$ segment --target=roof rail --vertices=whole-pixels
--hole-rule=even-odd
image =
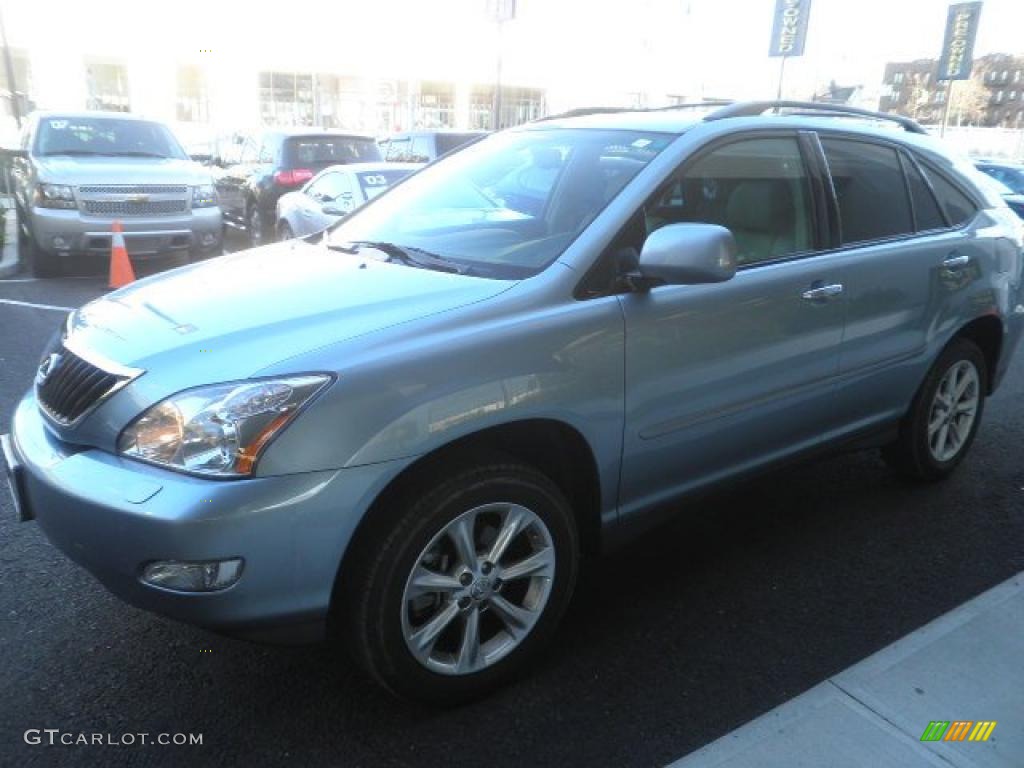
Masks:
[[[657,112],[675,110],[709,108],[722,107],[735,103],[731,100],[725,99],[709,99],[702,102],[697,102],[671,105],[662,107],[627,107],[601,106],[574,108],[557,114],[537,118],[532,122],[538,122],[597,114],[610,114],[628,112]]]
[[[572,109],[559,113],[536,118],[533,122],[539,122],[597,114],[603,114],[638,111],[634,108],[605,106],[597,106],[593,107],[585,107]]]
[[[654,111],[656,112],[689,109],[695,109],[717,107],[723,107],[735,104],[734,100],[726,99],[707,99],[700,102],[682,103],[659,107],[648,108],[641,111]]]
[[[923,127],[912,119],[904,116],[821,102],[782,100],[766,101],[738,102],[723,107],[703,119],[707,121],[736,117],[758,116],[771,109],[798,109],[810,114],[826,113],[841,117],[858,117],[895,122],[908,132],[922,134],[927,133]]]

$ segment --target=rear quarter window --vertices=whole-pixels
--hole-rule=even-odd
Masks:
[[[934,190],[939,203],[944,209],[951,223],[954,227],[963,225],[972,219],[978,211],[978,208],[970,198],[942,175],[927,166],[922,166],[922,170]]]

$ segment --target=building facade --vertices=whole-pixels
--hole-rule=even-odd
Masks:
[[[949,82],[937,81],[938,63],[937,59],[923,59],[907,62],[889,62],[885,67],[880,108],[911,117],[925,124],[933,124],[941,121],[947,97],[952,99],[949,105],[949,120],[951,124],[1011,128],[1024,128],[1024,56],[995,53],[975,59],[971,79],[953,83],[951,98]]]
[[[15,72],[15,89],[8,84],[5,70],[0,66],[0,116],[9,132],[13,123],[15,99],[22,115],[35,108],[46,109],[131,111],[171,123],[222,128],[305,125],[352,130],[376,135],[415,128],[493,129],[495,84],[464,81],[375,76],[282,66],[221,66],[221,62],[196,60],[180,62],[155,61],[144,58],[88,55],[65,56],[59,81],[40,75],[47,65],[24,49],[11,49]],[[546,112],[546,94],[543,88],[518,85],[502,85],[500,127],[508,127],[540,117]]]

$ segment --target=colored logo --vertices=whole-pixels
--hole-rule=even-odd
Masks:
[[[973,741],[982,742],[988,740],[998,721],[931,721],[920,738],[921,742],[950,741]]]

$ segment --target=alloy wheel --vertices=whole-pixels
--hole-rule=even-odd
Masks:
[[[447,675],[468,675],[491,666],[519,646],[542,616],[552,588],[556,564],[555,551],[550,531],[538,515],[524,506],[511,503],[492,503],[470,509],[449,522],[421,552],[408,576],[402,598],[402,629],[406,645],[416,660],[430,670]]]
[[[935,393],[929,412],[927,433],[929,450],[934,459],[946,463],[956,457],[968,439],[976,419],[981,395],[979,374],[974,364],[967,360],[960,360],[948,369],[943,376]]]

